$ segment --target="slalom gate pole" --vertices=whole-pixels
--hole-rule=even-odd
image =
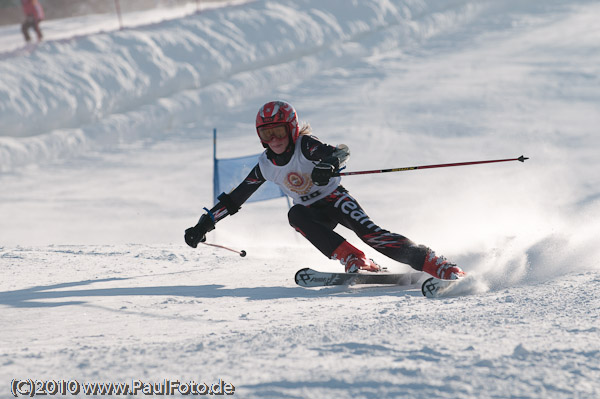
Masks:
[[[202,244],[209,246],[215,247],[227,250],[238,254],[242,257],[245,257],[246,255],[246,251],[244,250],[238,251],[234,249],[224,246],[216,244],[206,243],[207,242],[202,242]]]
[[[122,13],[121,14],[120,0],[116,0],[114,1],[117,14],[119,23],[119,29],[122,30],[123,30]]]
[[[336,176],[346,176],[368,174],[394,172],[407,171],[421,169],[426,169],[448,167],[461,166],[481,164],[503,162],[514,161],[518,161],[523,162],[529,158],[522,155],[517,158],[507,159],[476,161],[456,163],[442,164],[415,166],[398,168],[384,169],[363,171],[347,172],[339,172],[333,175]]]

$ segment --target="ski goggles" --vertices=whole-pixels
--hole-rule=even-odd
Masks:
[[[275,125],[268,125],[257,128],[260,140],[265,143],[269,143],[275,139],[281,140],[288,136],[287,126],[283,124],[279,124]]]

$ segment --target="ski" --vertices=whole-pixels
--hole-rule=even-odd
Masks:
[[[298,271],[295,276],[295,281],[299,286],[306,287],[317,287],[343,285],[368,284],[381,284],[407,286],[413,286],[418,288],[418,282],[423,276],[423,272],[397,273],[380,272],[376,273],[369,272],[349,273],[322,272],[309,268],[305,268]]]
[[[458,283],[464,279],[450,280],[443,280],[432,277],[424,281],[421,287],[421,291],[424,296],[428,298],[435,298],[447,296],[451,295],[455,288],[459,285]]]

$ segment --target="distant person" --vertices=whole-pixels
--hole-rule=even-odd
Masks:
[[[44,11],[41,5],[38,0],[21,0],[22,4],[23,11],[26,18],[22,25],[22,31],[25,39],[28,43],[31,39],[29,33],[29,29],[33,28],[37,35],[38,41],[41,41],[43,37],[42,33],[40,29],[40,23],[44,18]]]
[[[379,272],[380,267],[333,230],[339,223],[355,232],[367,245],[390,258],[442,279],[456,279],[465,275],[461,268],[438,255],[428,247],[416,244],[404,236],[382,229],[371,220],[359,204],[340,183],[341,177],[334,175],[346,162],[350,154],[348,147],[342,144],[335,146],[325,144],[311,134],[312,130],[308,123],[300,124],[295,109],[287,102],[275,101],[263,105],[256,116],[256,131],[264,149],[257,164],[241,184],[228,194],[223,193],[218,197],[219,201],[215,206],[201,217],[197,225],[185,230],[185,242],[194,248],[206,239],[206,234],[214,229],[216,223],[228,215],[234,215],[246,200],[267,180],[275,182],[296,204],[288,212],[289,223],[328,258],[340,260],[349,274],[362,271]]]

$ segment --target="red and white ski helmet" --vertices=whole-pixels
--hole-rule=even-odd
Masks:
[[[272,101],[263,105],[258,112],[256,119],[256,129],[258,135],[258,129],[261,127],[272,124],[279,124],[284,123],[286,126],[289,134],[293,143],[296,143],[299,136],[299,123],[297,113],[293,106],[286,102],[282,101]],[[263,147],[267,148],[267,144],[261,141]]]

